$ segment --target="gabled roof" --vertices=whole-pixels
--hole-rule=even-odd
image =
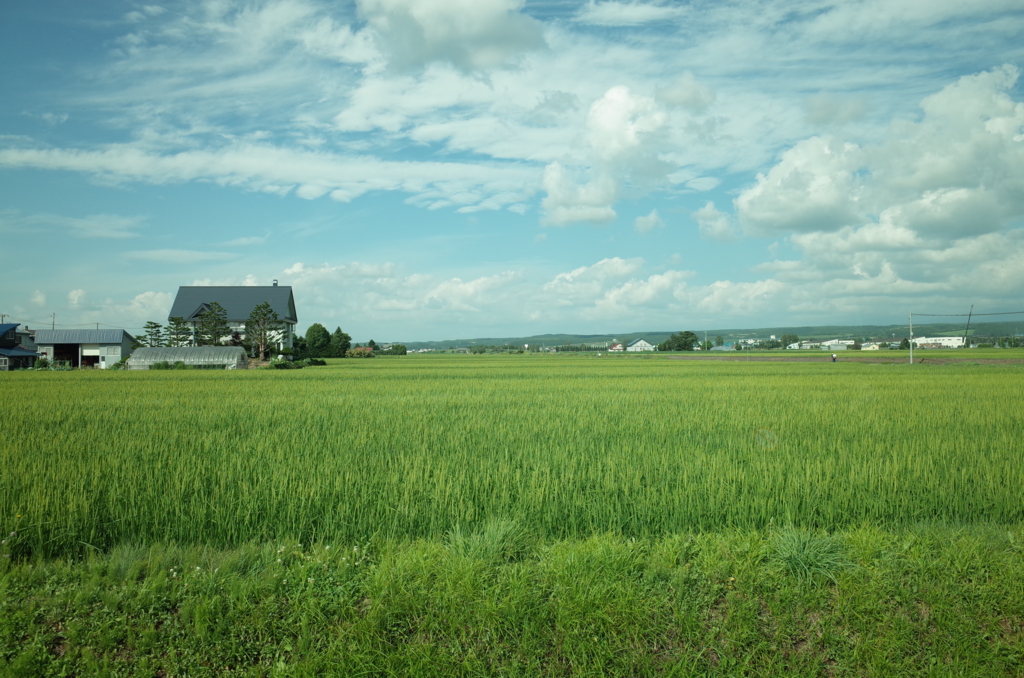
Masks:
[[[642,338],[638,338],[633,340],[627,344],[627,348],[635,345],[641,342],[647,343],[648,345],[652,345],[651,344]]]
[[[181,317],[188,321],[196,319],[214,302],[220,304],[227,313],[227,322],[245,322],[254,308],[264,302],[268,302],[280,320],[294,323],[298,320],[291,286],[180,286],[168,317]]]
[[[111,344],[122,344],[126,337],[130,340],[135,338],[123,329],[89,329],[67,330],[45,330],[41,329],[36,331],[35,343],[39,345],[68,344],[92,344],[96,343]]]
[[[0,324],[0,336],[6,333],[12,329],[16,328],[21,324],[4,323],[6,324]]]

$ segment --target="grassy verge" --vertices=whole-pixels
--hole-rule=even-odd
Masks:
[[[488,522],[476,532],[454,531],[439,539],[358,544],[251,544],[227,550],[165,545],[122,547],[74,561],[0,559],[0,668],[9,675],[258,676],[346,675],[547,676],[1019,676],[1024,669],[1024,547],[1021,529],[976,526],[964,529],[924,527],[887,531],[864,527],[828,534],[792,528],[733,531],[642,539],[608,536],[550,541],[510,523]]]

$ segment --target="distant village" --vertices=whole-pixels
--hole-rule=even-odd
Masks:
[[[46,368],[51,369],[165,369],[176,366],[216,369],[248,368],[251,361],[268,361],[276,367],[300,367],[327,358],[439,352],[470,353],[598,352],[617,353],[668,351],[818,350],[827,352],[911,349],[911,338],[802,340],[793,334],[726,341],[720,336],[703,338],[690,331],[677,333],[657,344],[641,337],[622,342],[614,341],[562,345],[514,344],[408,349],[402,344],[351,344],[351,338],[338,327],[333,334],[318,323],[312,324],[304,337],[296,334],[298,317],[292,288],[274,283],[269,286],[180,286],[165,325],[151,321],[137,336],[117,328],[30,329],[18,323],[0,323],[0,371]],[[1012,347],[1024,345],[1024,338],[1014,336],[983,343],[965,335],[913,337],[914,349],[954,349],[979,346]]]

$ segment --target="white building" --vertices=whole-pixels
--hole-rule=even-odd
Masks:
[[[915,338],[914,341],[918,347],[960,348],[964,347],[964,338],[962,337],[923,337]]]
[[[35,334],[36,350],[51,361],[63,361],[74,367],[96,367],[104,369],[130,355],[134,338],[123,329],[79,329],[77,330],[36,330]]]
[[[655,351],[656,347],[640,337],[628,343],[625,349],[628,352]]]

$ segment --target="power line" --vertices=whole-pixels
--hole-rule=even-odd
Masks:
[[[968,314],[937,314],[911,313],[915,316],[930,317],[967,317],[972,315],[975,316],[992,316],[1007,315],[1024,314],[1024,311],[1019,311],[1015,312],[986,313]]]

